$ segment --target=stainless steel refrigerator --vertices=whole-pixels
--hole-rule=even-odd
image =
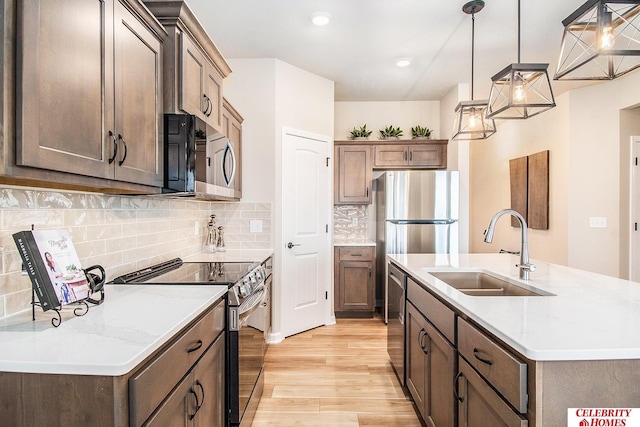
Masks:
[[[377,179],[376,185],[377,259],[376,296],[385,296],[382,302],[384,321],[388,321],[388,298],[386,262],[386,254],[417,253],[458,253],[459,185],[459,173],[455,171],[387,171]]]

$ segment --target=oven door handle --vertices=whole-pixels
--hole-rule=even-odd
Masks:
[[[253,295],[260,294],[260,295],[250,307],[246,308],[242,307],[242,311],[238,310],[239,325],[244,326],[243,321],[250,316],[253,312],[259,308],[261,304],[265,301],[266,297],[265,287],[263,285],[256,289]]]

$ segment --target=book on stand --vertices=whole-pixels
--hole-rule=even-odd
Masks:
[[[41,306],[44,311],[57,308],[63,305],[85,299],[89,296],[89,285],[68,232],[64,230],[32,230],[15,233],[13,237],[24,265],[24,269],[31,280],[33,289]]]

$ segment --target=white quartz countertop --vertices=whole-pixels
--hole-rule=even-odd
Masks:
[[[640,359],[640,283],[532,260],[537,267],[527,282],[520,280],[516,266],[519,256],[504,254],[446,254],[442,255],[424,254],[388,255],[415,279],[446,301],[529,359],[541,361],[566,360],[589,360]],[[430,272],[452,270],[483,270],[555,295],[549,296],[508,297],[504,296],[468,296],[432,276]]]
[[[228,250],[224,252],[206,253],[201,253],[184,258],[183,259],[184,262],[263,262],[274,254],[272,249],[249,249],[239,250],[235,249],[233,250]]]
[[[31,321],[31,310],[3,319],[0,323],[0,371],[55,374],[96,375],[119,376],[129,372],[223,296],[228,290],[226,286],[116,285],[105,285],[105,302],[98,306],[91,306],[87,314],[77,317],[71,312],[76,305],[63,307],[63,321],[59,327],[53,327],[50,320],[54,317],[51,310],[46,312],[36,308],[36,321]]]

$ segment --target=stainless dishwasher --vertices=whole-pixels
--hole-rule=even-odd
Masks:
[[[399,270],[394,264],[388,263],[387,287],[388,291],[388,313],[387,336],[387,349],[392,365],[401,384],[405,386],[405,323],[406,291],[406,274]]]

